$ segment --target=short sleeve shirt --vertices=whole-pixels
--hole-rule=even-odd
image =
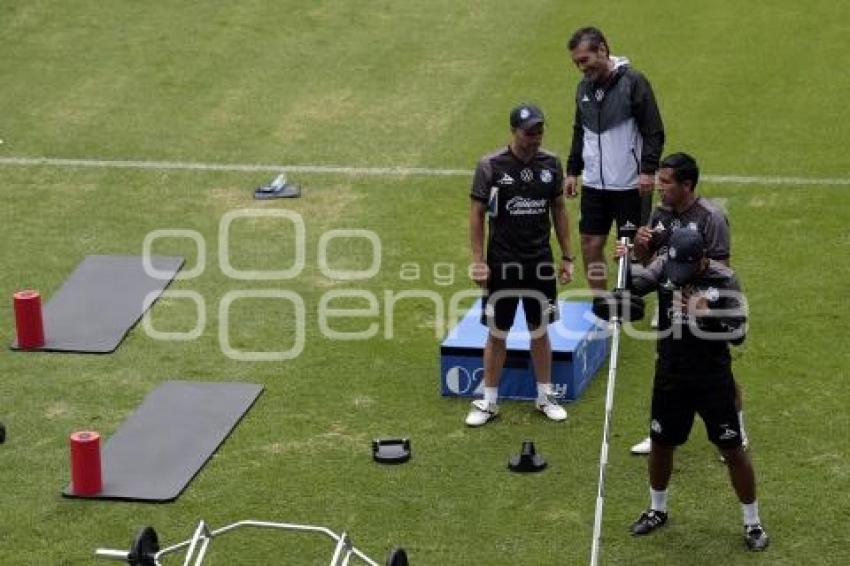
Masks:
[[[709,200],[700,196],[695,201],[691,207],[679,214],[667,207],[663,206],[657,207],[650,217],[649,224],[654,233],[650,246],[650,251],[660,256],[666,255],[670,236],[673,231],[681,227],[688,227],[700,231],[706,246],[706,257],[718,261],[727,261],[730,257],[730,235],[728,219],[723,211],[715,204]]]
[[[563,172],[561,162],[554,154],[541,150],[527,163],[514,156],[509,146],[483,157],[478,163],[474,176],[470,197],[487,205],[489,228],[487,251],[487,263],[551,261],[552,255],[549,241],[551,231],[550,208],[553,201],[562,194]]]

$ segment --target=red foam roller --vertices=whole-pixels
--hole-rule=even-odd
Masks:
[[[43,347],[45,343],[40,294],[36,291],[30,290],[24,290],[14,293],[14,308],[15,312],[18,347],[22,349],[33,349]]]
[[[71,491],[76,495],[96,495],[102,491],[101,461],[100,452],[100,436],[97,432],[87,431],[73,432],[70,437],[71,465]]]

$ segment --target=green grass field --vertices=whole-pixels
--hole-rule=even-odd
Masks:
[[[848,7],[841,2],[601,2],[411,1],[63,2],[5,0],[0,3],[0,188],[4,203],[0,210],[0,343],[14,339],[13,291],[30,286],[49,298],[86,254],[141,253],[145,235],[156,229],[192,229],[204,236],[207,268],[199,278],[175,282],[171,289],[196,291],[204,298],[207,320],[202,337],[186,342],[153,340],[138,326],[111,356],[0,353],[0,418],[10,433],[0,452],[0,564],[93,564],[95,546],[125,547],[141,525],[154,524],[166,544],[187,538],[200,518],[215,526],[247,518],[325,525],[351,534],[356,545],[380,561],[393,544],[408,547],[414,565],[584,565],[589,559],[605,389],[603,370],[560,426],[543,422],[527,403],[506,403],[502,422],[474,431],[462,426],[468,401],[438,396],[438,320],[428,300],[401,299],[389,324],[384,294],[427,289],[446,299],[472,287],[465,276],[469,177],[420,175],[292,174],[305,188],[304,199],[256,203],[250,190],[272,176],[262,171],[206,171],[12,164],[8,158],[36,158],[471,169],[478,156],[508,141],[507,112],[519,100],[537,101],[548,114],[547,147],[567,154],[577,74],[563,47],[571,30],[591,22],[606,30],[615,53],[627,55],[655,86],[668,132],[667,150],[694,153],[706,175],[758,176],[756,183],[703,182],[701,193],[725,200],[733,228],[733,263],[749,296],[752,320],[750,338],[736,353],[735,371],[744,387],[762,517],[773,541],[765,555],[749,555],[742,547],[739,506],[699,423],[678,456],[671,489],[671,525],[649,538],[634,540],[625,531],[648,500],[645,461],[627,454],[646,429],[654,345],[628,339],[622,344],[602,541],[604,564],[844,564],[850,554],[850,459],[846,289],[843,255],[850,241],[850,162],[847,153]],[[161,505],[65,500],[59,495],[69,478],[68,433],[93,427],[108,437],[158,383],[173,378],[264,383],[266,393],[176,503]],[[219,223],[224,213],[242,208],[287,209],[298,213],[306,226],[306,266],[298,277],[287,281],[236,281],[219,269]],[[298,293],[305,303],[304,350],[286,362],[248,362],[229,359],[219,348],[219,304],[228,292],[280,288]],[[328,564],[332,546],[308,537],[257,531],[215,540],[208,564]],[[285,350],[295,345],[290,303],[244,299],[231,306],[229,341],[240,350]],[[382,241],[380,271],[367,281],[337,281],[323,276],[317,258],[322,234],[335,229],[371,229]],[[296,254],[289,225],[275,220],[234,222],[229,257],[236,269],[285,269]],[[324,338],[316,312],[324,295],[335,290],[365,290],[379,297],[377,317],[334,321],[336,330],[379,329],[371,340],[343,341]],[[370,462],[369,441],[385,435],[410,435],[415,459],[404,467],[384,468]],[[534,439],[552,467],[537,477],[517,477],[505,471],[507,456],[526,438]],[[187,300],[164,299],[152,310],[152,324],[161,331],[189,331],[196,314]],[[372,254],[364,240],[337,240],[327,248],[336,269],[366,269]],[[198,255],[188,239],[162,239],[153,251],[186,255],[188,270]],[[457,276],[447,286],[433,276],[437,264],[454,264]],[[835,179],[834,184],[789,183],[778,178]],[[400,276],[414,262],[423,270],[418,282]],[[570,202],[571,221],[577,222],[577,202]]]

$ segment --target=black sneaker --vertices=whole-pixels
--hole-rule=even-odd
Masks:
[[[650,509],[642,513],[638,519],[638,520],[633,523],[630,528],[632,535],[645,535],[662,526],[667,522],[668,513]]]
[[[745,536],[745,541],[747,548],[751,551],[762,551],[766,549],[769,543],[769,538],[763,527],[757,523],[757,524],[744,526]]]

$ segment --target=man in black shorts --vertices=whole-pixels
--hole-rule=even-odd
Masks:
[[[674,449],[687,441],[696,413],[703,419],[709,440],[716,445],[725,458],[733,488],[742,505],[745,543],[750,550],[764,550],[768,544],[768,537],[760,521],[756,496],[755,474],[749,455],[742,447],[741,430],[735,403],[735,389],[728,343],[739,344],[744,340],[746,329],[746,304],[734,274],[727,266],[706,257],[704,240],[699,230],[683,227],[670,234],[666,256],[658,258],[645,268],[636,267],[630,278],[630,289],[641,296],[657,288],[659,303],[659,332],[650,425],[652,439],[648,465],[651,505],[631,526],[632,535],[645,535],[667,523],[667,489],[672,470]],[[627,253],[623,246],[618,245],[617,255]]]
[[[556,278],[565,284],[572,279],[574,259],[570,252],[569,229],[562,189],[563,172],[560,160],[553,154],[541,149],[544,127],[544,115],[537,106],[522,103],[510,112],[511,141],[507,147],[485,156],[478,162],[471,189],[470,235],[472,258],[471,274],[476,283],[485,288],[481,322],[490,328],[484,350],[484,398],[473,402],[465,421],[468,426],[482,426],[498,415],[498,387],[506,355],[506,339],[521,299],[531,339],[530,351],[538,392],[536,408],[551,419],[559,422],[567,418],[566,412],[557,402],[551,390],[551,365],[552,355],[547,328],[558,316]],[[562,253],[559,261],[553,263],[550,236],[553,227]],[[485,260],[484,252],[485,216],[490,217]]]
[[[651,85],[643,75],[632,67],[627,58],[611,56],[608,41],[599,29],[587,26],[576,31],[569,40],[568,47],[572,60],[584,76],[578,85],[575,100],[576,106],[572,141],[564,187],[567,197],[577,196],[578,176],[582,174],[581,217],[579,225],[582,251],[588,285],[593,290],[604,291],[607,287],[607,268],[603,251],[613,220],[620,227],[636,227],[645,223],[651,208],[651,195],[664,141],[664,128]]]
[[[671,233],[680,227],[689,227],[700,232],[705,243],[707,257],[725,265],[730,266],[731,248],[729,223],[725,213],[710,200],[696,193],[699,180],[699,167],[694,158],[686,153],[674,153],[663,158],[660,164],[657,177],[661,203],[652,212],[648,225],[639,227],[635,236],[634,257],[645,265],[657,257],[665,257]],[[747,449],[748,437],[744,429],[742,395],[736,380],[736,401],[743,445]],[[633,454],[649,454],[651,438],[647,437],[630,448]]]

